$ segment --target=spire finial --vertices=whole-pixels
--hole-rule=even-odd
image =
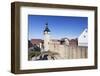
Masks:
[[[48,21],[45,25],[45,28],[48,28]]]
[[[48,22],[47,21],[46,26],[48,26]]]

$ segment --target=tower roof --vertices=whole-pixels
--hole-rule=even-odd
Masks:
[[[46,32],[50,32],[50,29],[48,27],[48,23],[44,24],[46,25],[44,31],[44,32],[48,31]]]

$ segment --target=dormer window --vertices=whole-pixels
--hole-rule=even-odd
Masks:
[[[84,37],[85,38],[86,38],[85,34]]]

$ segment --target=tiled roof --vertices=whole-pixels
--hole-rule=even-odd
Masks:
[[[31,39],[31,42],[33,45],[36,44],[38,45],[42,42],[44,41],[41,39]]]

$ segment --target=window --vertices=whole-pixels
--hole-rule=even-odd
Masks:
[[[85,38],[86,38],[85,34],[84,37]]]

